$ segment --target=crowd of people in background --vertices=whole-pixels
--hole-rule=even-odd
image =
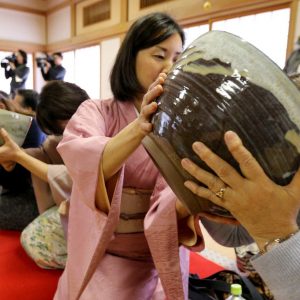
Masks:
[[[20,49],[11,55],[6,57],[1,60],[1,66],[4,70],[5,78],[11,80],[10,87],[9,98],[13,99],[19,89],[26,89],[26,83],[31,69],[27,66],[28,60],[27,54],[24,50]],[[61,52],[57,52],[50,55],[46,55],[42,57],[37,58],[36,61],[37,67],[39,67],[41,71],[42,76],[45,81],[60,80],[64,80],[66,69],[62,66],[63,56]]]
[[[209,188],[205,191],[192,181],[185,182],[186,187],[194,193],[228,209],[241,224],[236,225],[223,223],[209,216],[192,216],[176,198],[141,144],[142,139],[152,131],[150,120],[157,107],[155,100],[163,91],[163,84],[167,73],[182,51],[185,39],[183,29],[169,16],[162,13],[153,13],[137,20],[126,34],[113,66],[110,81],[114,98],[102,101],[89,100],[88,94],[77,85],[63,81],[66,71],[62,65],[63,55],[59,52],[37,61],[46,84],[40,93],[25,88],[29,72],[26,52],[20,49],[1,64],[7,79],[11,78],[10,95],[0,91],[0,108],[34,117],[23,145],[19,147],[4,129],[0,129],[0,138],[5,142],[0,148],[0,229],[22,231],[21,242],[26,252],[40,267],[65,269],[58,286],[55,299],[121,299],[176,299],[187,299],[188,261],[188,251],[201,251],[204,246],[199,221],[201,221],[213,238],[223,245],[234,247],[256,242],[260,253],[251,260],[278,300],[284,299],[288,292],[292,299],[299,299],[300,292],[296,280],[300,265],[300,238],[298,216],[300,205],[300,176],[298,172],[288,187],[281,187],[270,181],[236,134],[230,131],[225,134],[226,145],[243,170],[244,177],[236,174],[234,169],[199,142],[193,145],[194,152],[212,168],[216,175],[205,173],[188,159],[183,159],[182,167],[199,181]],[[212,175],[225,191],[223,199],[210,193],[209,184]],[[264,189],[267,184],[272,191],[273,208],[267,205],[271,194]],[[261,222],[252,222],[262,212],[265,216]],[[225,177],[220,174],[220,168],[227,170]],[[247,192],[247,197],[240,190],[241,185]],[[267,249],[272,242],[274,249]],[[137,203],[142,203],[142,207],[137,208]]]

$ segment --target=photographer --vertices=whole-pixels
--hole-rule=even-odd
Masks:
[[[299,36],[297,41],[296,48],[291,54],[286,62],[284,69],[283,69],[285,73],[290,76],[292,75],[299,74],[300,72],[300,36]]]
[[[62,64],[63,57],[62,53],[58,52],[53,54],[53,59],[47,57],[47,59],[43,60],[40,62],[41,72],[43,77],[45,81],[58,80],[64,80],[64,78],[66,71]]]
[[[10,84],[11,88],[10,95],[13,99],[15,95],[17,90],[26,88],[25,87],[25,83],[28,77],[29,72],[29,68],[26,66],[27,62],[27,54],[26,52],[22,50],[18,50],[16,53],[9,57],[5,57],[8,62],[1,62],[1,68],[2,66],[5,70],[5,76],[7,80],[10,76],[12,78]]]

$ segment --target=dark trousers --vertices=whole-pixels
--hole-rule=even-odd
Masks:
[[[0,230],[22,230],[32,221],[39,215],[37,206],[34,194],[32,187],[28,187],[28,188],[21,191],[16,192],[10,191],[3,191],[0,195]]]

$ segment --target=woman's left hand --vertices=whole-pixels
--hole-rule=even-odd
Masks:
[[[144,95],[143,100],[141,106],[141,111],[138,120],[143,133],[147,134],[151,132],[152,128],[152,125],[150,121],[152,115],[157,109],[157,104],[154,100],[159,96],[161,95],[163,91],[163,87],[162,86],[165,80],[167,75],[164,73],[160,73],[157,79],[153,82],[149,88],[147,93]]]
[[[0,147],[0,164],[7,163],[9,162],[9,163],[9,164],[6,164],[7,166],[11,164],[10,163],[11,162],[15,162],[17,159],[19,153],[23,151],[22,150],[11,138],[5,129],[1,128],[0,131],[0,137],[4,142],[5,143],[1,146]]]

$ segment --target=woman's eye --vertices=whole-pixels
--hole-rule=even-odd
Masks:
[[[159,59],[164,59],[164,56],[162,55],[155,55],[153,56]]]
[[[178,60],[179,56],[178,56],[174,58],[173,61],[174,63]]]

